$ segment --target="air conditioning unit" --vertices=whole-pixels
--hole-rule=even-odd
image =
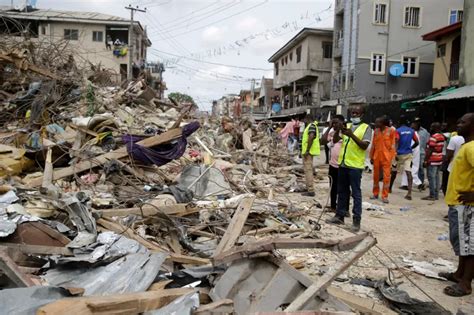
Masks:
[[[391,101],[398,101],[402,100],[403,96],[403,94],[392,93],[390,96]]]

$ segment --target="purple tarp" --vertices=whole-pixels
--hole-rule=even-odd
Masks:
[[[129,154],[133,159],[141,162],[145,165],[152,165],[154,164],[159,166],[164,165],[173,160],[180,158],[185,152],[187,145],[187,138],[198,129],[200,128],[200,122],[194,121],[183,127],[182,133],[181,137],[169,143],[163,144],[148,148],[142,146],[137,144],[136,143],[144,139],[145,137],[126,135],[122,136],[122,140],[126,143],[127,150]]]

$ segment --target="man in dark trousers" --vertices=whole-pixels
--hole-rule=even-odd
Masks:
[[[371,140],[372,135],[372,131],[368,124],[362,122],[362,118],[364,111],[363,106],[355,106],[350,110],[351,118],[351,123],[340,130],[342,144],[338,160],[339,165],[338,180],[338,196],[336,213],[334,217],[326,222],[339,225],[344,224],[344,217],[349,210],[348,207],[351,191],[354,203],[353,210],[353,224],[351,230],[357,233],[360,229],[362,210],[362,203],[361,180],[363,171],[365,166],[366,152]],[[339,135],[335,135],[333,142],[339,142]]]
[[[449,207],[448,213],[450,241],[453,247],[454,252],[459,258],[458,269],[453,273],[442,273],[439,275],[455,283],[445,288],[444,293],[450,296],[461,297],[472,293],[472,282],[474,279],[474,177],[474,113],[468,113],[461,118],[458,124],[458,134],[464,137],[465,141],[454,160],[453,167],[448,182],[447,192],[444,200]]]

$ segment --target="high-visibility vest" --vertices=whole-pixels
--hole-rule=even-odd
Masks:
[[[302,141],[302,154],[306,154],[308,145],[309,131],[310,128],[313,123],[316,129],[316,134],[311,147],[309,151],[309,154],[314,156],[320,154],[320,148],[319,133],[317,121],[314,122],[307,125],[305,129],[303,134]]]
[[[366,151],[360,148],[355,141],[353,141],[349,136],[342,135],[343,140],[338,160],[339,165],[342,165],[344,162],[344,166],[361,169],[364,169],[366,155]],[[358,138],[362,140],[365,133],[369,125],[362,123],[354,130],[354,135]],[[351,124],[347,124],[347,128],[351,128]]]

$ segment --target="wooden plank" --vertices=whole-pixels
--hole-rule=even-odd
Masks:
[[[126,216],[131,214],[148,216],[152,216],[162,212],[168,215],[178,215],[190,211],[199,212],[199,208],[191,208],[187,209],[187,204],[174,204],[176,205],[161,206],[155,207],[144,205],[141,210],[139,207],[129,208],[105,209],[92,211],[93,213],[97,213],[103,217]]]
[[[6,250],[0,250],[0,270],[18,287],[29,287],[35,285],[31,279],[22,272],[13,260],[9,256]]]
[[[18,244],[1,242],[0,245],[5,247],[12,248],[16,249],[26,254],[52,255],[56,255],[71,256],[73,255],[72,251],[65,247],[48,246],[36,245]]]
[[[164,251],[162,248],[145,239],[141,237],[137,234],[131,229],[121,224],[116,222],[112,222],[104,219],[97,220],[97,224],[107,229],[116,233],[121,234],[140,243],[148,249],[152,250],[156,250],[160,252]]]
[[[223,263],[227,263],[233,260],[251,256],[255,253],[270,252],[277,249],[292,249],[313,248],[317,248],[337,250],[347,250],[355,246],[369,234],[367,233],[363,233],[344,239],[335,240],[313,239],[274,238],[272,238],[245,245],[234,249],[230,251],[224,252],[219,255],[215,255],[213,258],[215,262]]]
[[[177,298],[181,296],[195,292],[194,289],[181,288],[156,291],[150,291],[128,294],[122,294],[107,296],[95,296],[75,298],[65,298],[43,306],[38,309],[36,314],[41,315],[52,315],[75,314],[81,315],[90,314],[107,314],[124,315],[141,313],[158,309],[165,306]]]
[[[216,312],[218,312],[222,314],[221,312],[223,311],[223,307],[225,307],[225,311],[229,313],[233,313],[233,311],[228,308],[233,306],[233,301],[230,299],[223,299],[209,304],[201,306],[192,313],[197,315],[197,314],[201,315],[208,314],[212,314]]]
[[[87,160],[82,161],[72,166],[54,171],[53,176],[53,180],[56,180],[79,173],[104,164],[111,160],[116,160],[129,156],[126,147],[121,147],[121,148]],[[137,143],[138,144],[145,147],[151,147],[168,142],[174,139],[181,137],[182,131],[180,127],[149,138],[147,138]],[[27,185],[29,187],[37,187],[41,185],[44,178],[41,176],[30,181]]]
[[[256,197],[251,197],[249,198],[244,198],[241,202],[236,210],[228,227],[224,235],[218,245],[215,251],[214,256],[215,257],[228,250],[234,245],[241,233],[248,216],[251,208]]]
[[[210,259],[189,256],[171,253],[169,258],[166,260],[169,260],[176,263],[186,264],[195,265],[206,265],[211,264],[211,263]]]
[[[396,315],[397,313],[388,308],[381,304],[374,302],[374,299],[362,298],[357,296],[346,292],[338,288],[334,287],[328,287],[327,292],[331,295],[340,300],[348,305],[352,308],[358,311],[363,314],[372,315]]]
[[[346,256],[341,259],[327,272],[322,276],[314,283],[309,287],[299,296],[287,307],[286,311],[297,311],[303,308],[306,303],[317,295],[323,290],[325,290],[336,277],[342,273],[348,268],[357,260],[367,252],[370,248],[376,244],[376,240],[372,236],[368,236],[363,240]]]
[[[18,68],[22,70],[26,70],[28,69],[34,72],[50,78],[54,80],[61,80],[62,78],[55,74],[44,68],[42,68],[33,64],[29,64],[26,59],[17,57],[18,56],[9,56],[11,55],[0,54],[0,60],[6,61],[15,64]]]
[[[166,285],[174,281],[172,280],[164,280],[156,283],[154,283],[149,287],[147,291],[157,291],[165,289]]]

